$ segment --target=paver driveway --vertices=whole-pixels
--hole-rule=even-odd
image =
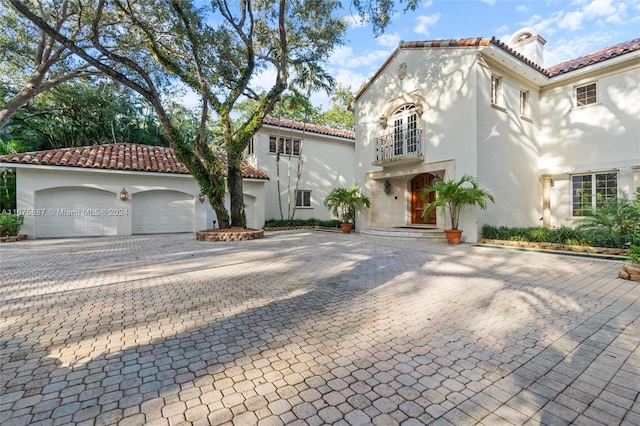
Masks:
[[[640,424],[640,285],[616,278],[621,262],[477,247],[379,240],[362,236],[315,232],[283,232],[258,241],[227,243],[196,242],[192,235],[116,237],[22,242],[0,246],[2,424],[220,424],[474,424]]]

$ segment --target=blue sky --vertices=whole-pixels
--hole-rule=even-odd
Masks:
[[[531,0],[527,1],[511,0],[427,0],[421,2],[415,11],[399,12],[383,35],[376,38],[370,26],[360,24],[359,19],[348,16],[350,27],[346,35],[347,43],[335,50],[325,67],[341,84],[350,86],[354,92],[381,66],[401,41],[428,40],[475,37],[495,37],[506,42],[511,34],[524,27],[533,27],[546,41],[543,66],[548,66],[622,42],[640,38],[640,0]],[[314,101],[325,104],[324,96],[316,95]]]

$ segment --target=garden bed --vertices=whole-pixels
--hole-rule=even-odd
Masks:
[[[264,231],[272,232],[275,231],[301,230],[319,230],[324,231],[341,232],[341,229],[337,227],[333,227],[315,226],[305,225],[307,226],[294,226],[272,227],[264,227]]]
[[[552,243],[538,242],[514,241],[487,239],[481,239],[480,244],[499,246],[534,249],[541,250],[561,251],[585,254],[594,254],[624,257],[628,255],[629,249],[615,248],[594,247],[588,246],[572,245]]]

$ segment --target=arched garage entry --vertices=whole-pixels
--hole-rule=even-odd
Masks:
[[[36,238],[75,237],[117,235],[116,218],[112,213],[116,202],[116,194],[106,191],[93,188],[79,187],[58,187],[39,191],[35,193],[36,219]]]
[[[193,195],[181,192],[169,190],[153,190],[133,194],[131,198],[132,202],[132,234],[178,233],[189,232],[195,232],[195,200]]]

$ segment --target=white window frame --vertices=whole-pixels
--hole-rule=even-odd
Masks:
[[[296,192],[295,202],[296,204],[296,208],[312,208],[311,201],[312,190],[304,190],[298,189]],[[302,196],[300,200],[299,195],[303,195]],[[299,201],[303,201],[300,204]]]
[[[503,99],[503,87],[502,89],[503,84],[502,77],[492,74],[491,77],[491,104],[502,108],[503,107],[502,103]]]
[[[571,213],[573,217],[584,217],[586,214],[581,214],[580,210],[586,208],[596,209],[605,202],[614,199],[618,199],[619,189],[619,175],[618,171],[612,170],[589,173],[579,173],[570,175],[570,187]],[[590,177],[589,184],[589,193],[586,195],[588,198],[587,202],[575,202],[581,195],[580,191],[585,191],[583,185],[577,186],[575,181],[574,183],[575,178],[580,178],[584,180],[585,177]],[[606,186],[602,188],[598,188],[598,176],[605,177],[608,175],[613,175],[615,180],[615,188],[611,186]],[[605,182],[609,181],[607,176]],[[603,194],[605,195],[603,199]]]
[[[520,113],[521,117],[526,118],[530,118],[531,113],[530,96],[530,92],[522,89],[520,91]]]
[[[248,156],[255,154],[255,150],[254,137],[252,137],[247,145],[246,154]]]
[[[300,155],[300,149],[301,141],[300,139],[292,138],[278,137],[270,134],[269,139],[269,153],[274,154],[289,155],[297,157]]]
[[[599,102],[598,86],[597,82],[592,82],[585,84],[581,85],[574,88],[574,100],[576,108],[580,108],[600,103]],[[593,89],[588,88],[593,85]],[[584,91],[584,95],[580,92]]]

